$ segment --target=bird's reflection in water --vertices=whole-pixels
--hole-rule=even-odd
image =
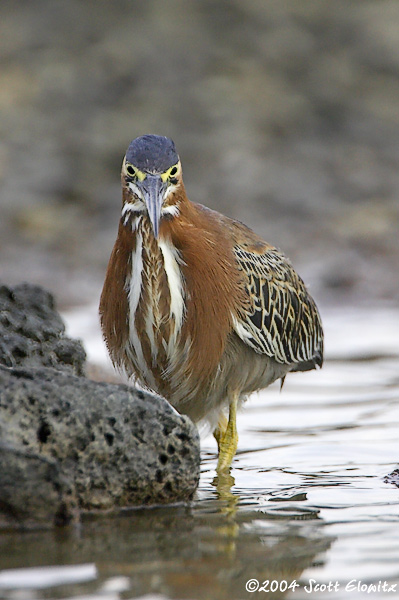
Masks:
[[[325,535],[316,511],[302,510],[300,505],[302,501],[294,496],[277,499],[268,491],[232,490],[235,478],[229,474],[214,481],[216,487],[209,485],[202,486],[200,499],[184,505],[126,510],[110,518],[88,517],[79,529],[60,532],[35,532],[22,537],[2,538],[8,551],[4,555],[4,569],[20,563],[36,566],[53,564],[55,555],[60,564],[95,563],[100,577],[86,586],[85,593],[95,595],[108,579],[120,576],[127,577],[130,584],[129,598],[158,593],[170,598],[212,598],[216,600],[247,598],[246,584],[249,579],[290,582],[299,579],[303,571],[314,563],[316,556],[320,562],[323,552],[331,545],[331,539]],[[272,598],[283,597],[287,592],[276,591]]]
[[[236,520],[236,516],[239,499],[239,495],[233,494],[231,490],[235,483],[234,477],[229,472],[220,473],[213,479],[212,484],[216,489],[219,502],[221,515],[226,515],[226,522],[218,527],[217,530],[225,547],[226,553],[230,554],[234,554],[236,547],[236,539],[239,534],[239,526]]]
[[[221,500],[225,502],[232,507],[236,505],[239,499],[237,495],[233,494],[231,490],[235,483],[234,477],[228,472],[226,472],[216,475],[211,484],[216,488],[218,497]]]

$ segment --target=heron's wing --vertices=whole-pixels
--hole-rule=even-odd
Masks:
[[[280,363],[293,365],[293,370],[307,370],[323,364],[323,331],[318,310],[304,283],[283,254],[274,247],[258,243],[252,246],[248,244],[234,246],[234,252],[239,268],[243,273],[248,300],[246,307],[239,311],[234,323],[234,329],[241,339],[258,353],[272,357]]]

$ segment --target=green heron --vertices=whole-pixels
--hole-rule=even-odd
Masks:
[[[237,448],[236,410],[251,392],[262,389],[292,371],[307,371],[323,365],[323,331],[318,311],[302,280],[282,253],[264,241],[245,225],[188,199],[183,182],[181,163],[172,140],[162,136],[145,135],[132,141],[123,160],[121,176],[123,199],[118,235],[109,262],[100,303],[100,314],[103,333],[113,363],[141,384],[165,397],[179,412],[187,414],[195,423],[207,418],[213,426],[219,452],[217,473],[228,472]]]

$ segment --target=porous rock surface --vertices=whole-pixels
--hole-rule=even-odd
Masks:
[[[34,367],[45,366],[55,367],[59,369],[67,369],[77,375],[83,375],[86,355],[82,345],[78,340],[73,340],[65,336],[65,326],[54,305],[54,299],[50,293],[38,286],[23,283],[12,288],[0,283],[0,364],[11,367],[18,366]]]
[[[17,320],[7,302],[0,304],[0,320],[3,326],[0,363],[0,527],[19,526],[51,526],[78,520],[82,511],[95,510],[113,510],[123,507],[182,501],[192,498],[199,480],[199,439],[197,430],[188,418],[180,415],[162,398],[127,386],[95,382],[73,373],[83,371],[82,345],[67,345],[73,341],[63,337],[63,324],[51,306],[53,301],[50,295],[42,291],[43,307],[47,301],[48,318],[40,322],[37,313],[41,305],[36,303],[31,311],[29,298],[39,298],[39,289],[25,284],[23,309],[17,301],[17,311],[27,312],[24,320],[20,314],[21,326],[15,332]],[[69,347],[67,363],[56,359],[57,338]],[[43,335],[44,322],[58,327],[59,335]],[[0,295],[15,297],[14,290],[2,286]],[[45,365],[53,361],[57,368],[35,366],[42,361]],[[22,358],[16,348],[26,348],[26,354]],[[8,366],[7,362],[23,364],[25,359],[27,366]],[[7,320],[10,324],[10,336],[5,324]],[[24,347],[24,333],[29,333]]]

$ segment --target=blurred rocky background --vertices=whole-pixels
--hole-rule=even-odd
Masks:
[[[146,132],[172,136],[181,156],[189,197],[241,220],[287,253],[321,303],[399,303],[399,3],[395,0],[145,0],[1,0],[0,11],[0,278],[12,285],[24,280],[45,286],[55,294],[60,308],[94,301],[99,295],[106,266],[116,234],[120,205],[119,169],[126,147],[133,138]]]

